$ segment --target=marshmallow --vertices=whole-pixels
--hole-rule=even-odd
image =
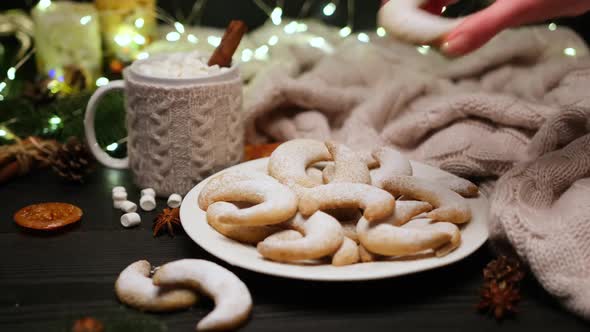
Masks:
[[[182,199],[181,195],[175,193],[170,195],[167,202],[168,206],[172,208],[176,208],[180,206],[182,201]]]
[[[141,223],[141,219],[139,214],[134,212],[130,213],[127,213],[121,216],[120,221],[122,226],[126,228],[129,228],[140,224]]]
[[[137,210],[137,205],[134,203],[130,201],[127,200],[120,203],[120,209],[125,212],[127,213],[132,212],[136,212]]]
[[[150,196],[155,197],[156,194],[154,189],[152,188],[146,188],[142,190],[141,191],[141,196],[145,196],[146,195]]]
[[[227,71],[229,68],[221,68],[217,65],[212,66],[208,66],[207,62],[209,57],[197,51],[187,52],[168,53],[140,61],[132,66],[132,70],[137,73],[147,76],[166,78],[195,78],[218,74]]]
[[[125,188],[121,187],[114,187],[113,190],[112,196],[113,200],[113,206],[116,210],[121,208],[121,204],[127,200],[127,193],[125,192]],[[123,190],[119,189],[117,188],[123,188]]]
[[[123,201],[127,200],[127,193],[124,191],[114,191],[112,195],[113,200],[118,201]]]
[[[112,188],[112,192],[114,193],[117,192],[126,192],[126,188],[122,186],[116,186]]]
[[[145,211],[151,211],[155,209],[156,205],[155,197],[151,195],[143,195],[140,199],[140,207]]]

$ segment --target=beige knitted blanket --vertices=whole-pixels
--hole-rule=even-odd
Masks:
[[[590,319],[590,56],[582,40],[570,30],[561,28],[551,32],[543,26],[504,32],[475,53],[450,61],[429,48],[412,46],[373,36],[371,44],[351,40],[340,45],[332,55],[322,57],[301,49],[292,49],[293,60],[271,66],[255,78],[246,91],[246,111],[249,117],[248,140],[254,142],[299,138],[334,139],[360,149],[386,145],[398,148],[410,157],[479,182],[491,198],[489,225],[492,243],[499,247],[512,247],[528,265],[540,283],[568,308],[586,319]]]

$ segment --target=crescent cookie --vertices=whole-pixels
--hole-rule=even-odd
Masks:
[[[209,261],[197,259],[183,259],[162,265],[154,274],[153,281],[155,285],[170,287],[188,287],[199,291],[211,297],[215,303],[215,308],[197,324],[196,329],[200,331],[221,330],[231,330],[235,329],[244,323],[250,314],[252,307],[252,297],[247,287],[235,274],[219,265]]]
[[[230,170],[222,173],[216,176],[212,177],[202,189],[198,198],[198,205],[202,210],[206,211],[209,205],[219,200],[214,197],[217,195],[227,186],[240,181],[251,180],[255,180],[277,182],[274,178],[261,172],[236,170]]]
[[[374,150],[372,155],[379,164],[378,168],[371,170],[370,174],[371,178],[372,184],[378,187],[382,188],[382,182],[390,176],[398,175],[411,176],[413,175],[413,170],[409,160],[398,151],[387,147],[383,147]]]
[[[373,170],[373,169],[378,167],[379,165],[378,161],[369,153],[357,152],[358,157],[362,160],[369,170]],[[322,171],[322,175],[323,183],[327,184],[331,182],[334,176],[335,171],[335,167],[334,163],[329,163],[324,167]],[[369,178],[371,178],[372,171],[369,172]],[[370,184],[370,182],[367,183]]]
[[[344,236],[352,240],[356,243],[359,243],[358,236],[356,230],[356,225],[358,221],[358,219],[353,220],[341,221],[340,221],[342,228]]]
[[[356,183],[330,183],[301,191],[299,202],[299,210],[303,216],[308,216],[317,211],[322,210],[346,208],[358,208],[363,210],[363,214],[366,219],[371,221],[386,218],[392,215],[395,209],[395,200],[393,196],[386,191],[366,184]]]
[[[356,233],[356,224],[362,215],[361,211],[356,208],[351,209],[346,209],[324,210],[323,212],[327,213],[338,220],[341,224],[344,236],[349,238],[357,243],[358,243],[358,237]]]
[[[323,184],[331,183],[332,182],[335,175],[335,165],[333,164],[329,164],[325,166],[322,171],[322,178]]]
[[[376,254],[388,256],[399,256],[413,254],[429,249],[437,248],[445,244],[450,241],[451,237],[448,233],[434,229],[428,228],[421,229],[415,228],[406,228],[395,226],[386,221],[382,222],[372,223],[368,222],[365,218],[361,218],[357,224],[357,231],[360,243],[369,251]]]
[[[233,181],[235,176],[229,173],[214,180],[211,186],[207,185],[200,194],[199,201],[202,209],[207,209],[207,219],[211,224],[223,223],[244,226],[261,226],[281,223],[293,217],[297,211],[297,195],[290,189],[271,178],[254,179]],[[241,209],[235,205],[226,202],[243,202],[255,204],[253,206]],[[210,209],[211,204],[218,203],[214,209]]]
[[[392,0],[383,5],[378,13],[378,24],[386,29],[392,35],[402,40],[420,44],[427,44],[437,40],[449,32],[461,23],[462,19],[452,19],[440,17],[429,13],[418,8],[428,2],[428,0]]]
[[[337,220],[325,213],[318,211],[311,216],[302,226],[302,230],[303,236],[299,238],[294,234],[295,230],[290,230],[274,234],[258,244],[257,249],[262,256],[268,259],[281,262],[289,262],[322,258],[334,254],[340,247],[344,239],[343,233],[340,225]]]
[[[364,247],[360,244],[359,243],[358,248],[360,261],[364,263],[374,262],[378,260],[378,256],[377,255],[370,252]]]
[[[336,183],[340,182],[351,183],[360,183],[371,184],[371,179],[367,162],[362,160],[358,154],[343,144],[338,144],[329,140],[325,144],[334,161],[334,168],[328,183]],[[324,176],[324,182],[326,182],[326,178]]]
[[[227,208],[223,205],[233,205],[232,203],[222,202],[217,202],[210,205],[207,211],[207,221],[211,227],[213,227],[216,231],[225,236],[236,241],[249,244],[256,244],[272,234],[285,229],[281,224],[262,226],[245,226],[229,224],[219,222],[217,217],[212,217],[218,215],[221,213],[216,211],[217,209],[226,210],[231,210],[232,208]]]
[[[440,247],[435,249],[435,256],[440,257],[445,256],[457,248],[458,248],[461,243],[461,234],[459,228],[455,224],[447,222],[434,222],[433,220],[426,218],[419,218],[408,221],[403,227],[421,229],[428,228],[437,230],[448,233],[451,237],[450,241],[446,244]]]
[[[395,226],[400,226],[410,221],[413,217],[417,216],[422,213],[427,212],[432,210],[432,205],[426,202],[419,201],[405,200],[397,200],[396,203],[396,208],[395,212],[392,216],[387,219],[386,218],[387,222]],[[376,221],[378,222],[382,220]]]
[[[473,197],[477,197],[479,193],[479,188],[473,183],[468,180],[449,173],[443,177],[439,177],[434,179],[433,180],[445,186],[451,190],[459,194],[464,197],[470,198]]]
[[[371,223],[362,217],[357,224],[357,232],[360,242],[364,248],[373,253],[390,256],[406,255],[416,253],[428,249],[436,248],[446,243],[450,240],[451,236],[444,232],[437,231],[433,228],[412,228],[406,229],[398,226],[407,223],[411,218],[429,210],[433,207],[427,203],[416,201],[397,201],[397,206],[394,215],[390,218]]]
[[[320,185],[324,183],[323,180],[323,174],[322,170],[313,166],[306,168],[306,173],[309,178],[317,185]]]
[[[462,196],[436,182],[409,176],[393,176],[383,181],[383,189],[397,196],[401,195],[430,203],[435,209],[428,213],[427,217],[439,221],[446,221],[454,223],[463,223],[468,222],[471,218],[471,211],[467,202]]]
[[[198,297],[193,291],[185,289],[172,289],[166,290],[154,285],[150,277],[151,265],[147,260],[141,260],[131,264],[122,271],[116,281],[115,286],[115,291],[117,296],[121,302],[142,311],[161,312],[183,309],[190,307],[197,302]]]
[[[359,251],[356,242],[351,239],[345,236],[344,239],[340,247],[332,257],[332,265],[337,266],[341,266],[354,264],[360,261]]]
[[[324,143],[315,140],[307,139],[295,139],[284,143],[277,147],[270,157],[268,164],[268,173],[280,182],[291,187],[297,185],[306,188],[315,187],[318,183],[307,175],[306,170],[312,164],[322,161],[327,161],[331,160],[331,156]]]

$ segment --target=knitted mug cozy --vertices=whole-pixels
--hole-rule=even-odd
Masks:
[[[159,196],[166,196],[172,193],[185,194],[199,182],[208,176],[241,161],[244,141],[244,131],[242,117],[242,84],[239,75],[228,75],[224,79],[183,84],[167,84],[165,80],[145,80],[134,75],[125,75],[125,87],[127,118],[129,167],[132,171],[135,183],[142,188],[153,187]]]

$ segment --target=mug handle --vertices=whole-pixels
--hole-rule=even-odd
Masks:
[[[118,169],[124,169],[129,168],[129,161],[128,157],[122,158],[114,158],[107,154],[99,145],[96,139],[96,135],[94,126],[96,109],[100,100],[109,92],[112,90],[123,90],[125,86],[123,79],[110,82],[106,85],[101,87],[94,92],[89,101],[87,106],[84,120],[85,134],[90,150],[94,156],[99,162],[108,167]]]

